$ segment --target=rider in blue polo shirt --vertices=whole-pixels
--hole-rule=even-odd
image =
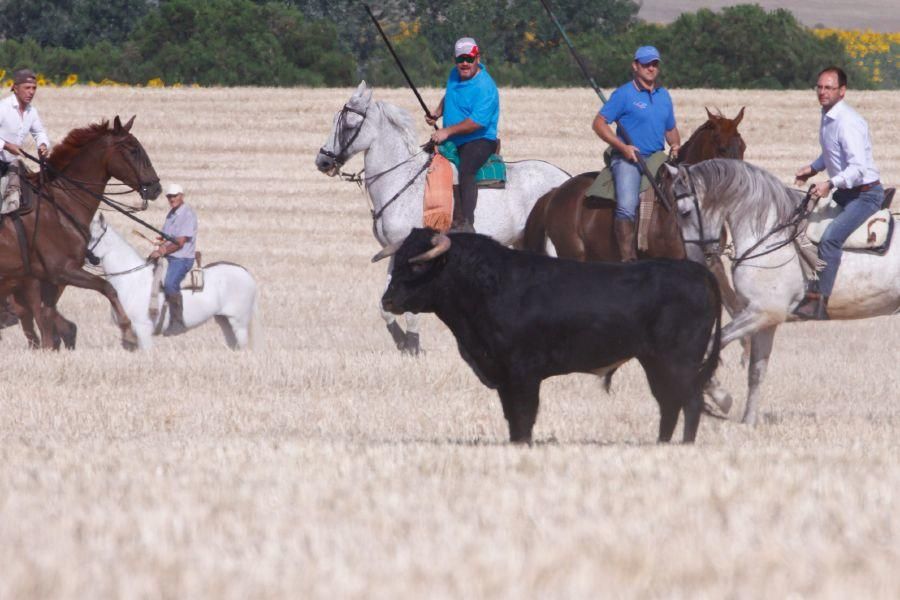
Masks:
[[[645,158],[656,152],[664,150],[665,142],[669,142],[671,155],[675,158],[680,148],[680,136],[676,123],[672,100],[667,90],[655,85],[659,72],[660,56],[658,50],[650,45],[637,48],[632,65],[633,79],[615,90],[609,100],[594,119],[593,129],[600,138],[612,146],[613,152],[610,164],[616,189],[615,234],[623,261],[635,260],[635,222],[639,200],[641,173],[636,157],[638,153]],[[613,133],[609,123],[617,122],[618,130],[625,128],[634,145],[628,145],[620,134]]]
[[[496,85],[484,66],[480,62],[480,51],[474,39],[466,37],[457,41],[454,48],[456,67],[450,72],[444,97],[431,118],[425,117],[430,126],[443,116],[443,128],[436,130],[431,138],[437,145],[448,139],[457,145],[460,157],[459,178],[460,206],[454,212],[452,230],[474,232],[474,215],[478,193],[475,177],[478,170],[497,149],[497,129],[499,118],[499,95]]]

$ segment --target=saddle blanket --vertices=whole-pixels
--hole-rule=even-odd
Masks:
[[[426,176],[423,210],[423,226],[431,228],[443,233],[451,228],[454,204],[453,183],[454,170],[451,163],[440,154],[435,154],[429,167]]]
[[[884,252],[889,247],[894,227],[893,217],[889,209],[882,209],[874,214],[856,230],[852,233],[844,244],[842,248]],[[807,237],[814,243],[818,244],[828,226],[842,209],[839,205],[831,200],[824,200],[819,202],[809,217],[806,232]]]
[[[476,173],[476,184],[478,187],[499,188],[504,188],[507,177],[505,163],[500,155],[493,153]],[[438,148],[439,153],[452,163],[454,167],[453,172],[453,184],[458,184],[458,173],[457,169],[460,161],[457,147],[453,142],[448,140],[442,143]]]
[[[595,197],[614,201],[616,200],[615,187],[611,168],[607,165],[598,175],[594,182],[588,189],[585,194],[586,197]],[[667,158],[667,154],[661,151],[653,154],[645,159],[649,172],[656,173]],[[650,187],[650,182],[645,175],[641,180],[640,192],[643,192]]]

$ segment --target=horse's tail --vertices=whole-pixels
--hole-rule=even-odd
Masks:
[[[538,199],[534,205],[527,219],[524,232],[522,244],[522,249],[539,254],[547,254],[546,241],[546,211],[552,197],[557,188],[553,188]]]
[[[259,317],[258,303],[259,299],[259,284],[256,283],[253,296],[250,319],[248,325],[248,348],[251,350],[259,350],[262,345],[262,334],[261,329],[258,323]]]
[[[715,323],[714,329],[711,333],[712,335],[711,346],[706,357],[702,363],[698,375],[698,382],[700,386],[704,386],[709,382],[720,362],[721,340],[721,318],[723,307],[721,297],[721,292],[717,281],[715,277],[709,270],[705,269],[711,305],[716,312]]]

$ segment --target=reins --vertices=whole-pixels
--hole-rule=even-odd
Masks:
[[[164,239],[174,243],[174,239],[148,223],[132,214],[133,208],[108,198],[103,194],[96,193],[87,188],[85,184],[68,176],[64,172],[49,165],[43,159],[39,159],[24,151],[20,153],[26,158],[41,165],[41,188],[45,187],[43,177],[44,169],[74,186],[100,202],[109,206],[139,224],[159,235]],[[53,200],[52,195],[47,198],[50,201],[81,229],[81,225],[74,221],[74,217],[60,207],[59,203]],[[88,232],[87,239],[90,237]]]
[[[155,265],[156,261],[147,259],[144,263],[132,268],[122,271],[111,273],[109,273],[104,270],[102,276],[108,278],[129,274],[144,269],[151,265]],[[99,244],[110,228],[108,224],[104,224],[103,231],[94,243],[87,248],[88,256],[94,256],[93,251]]]

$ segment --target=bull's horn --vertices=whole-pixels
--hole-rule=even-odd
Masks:
[[[426,252],[409,259],[408,263],[420,263],[432,260],[445,253],[450,249],[451,241],[449,237],[444,234],[436,234],[431,241],[433,247]]]
[[[394,255],[400,247],[402,245],[402,241],[398,241],[390,244],[384,248],[371,258],[371,262],[377,262],[383,259]]]

